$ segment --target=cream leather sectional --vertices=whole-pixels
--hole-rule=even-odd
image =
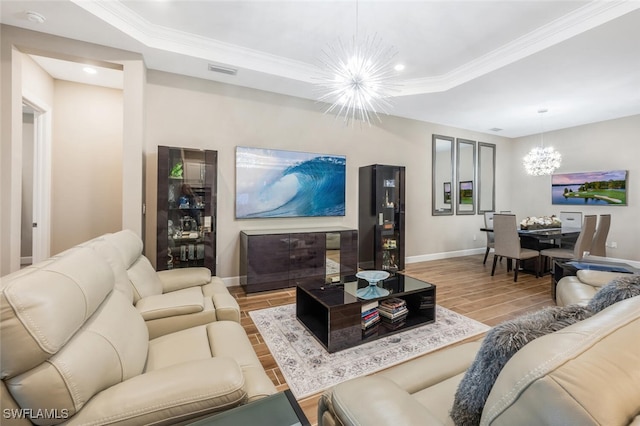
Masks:
[[[91,425],[114,424],[140,425],[147,424],[182,424],[275,393],[275,387],[265,372],[239,320],[238,306],[218,278],[209,276],[202,270],[156,273],[142,254],[142,242],[130,230],[101,237],[68,250],[43,262],[0,278],[0,340],[2,424],[48,424]]]
[[[237,302],[229,292],[221,279],[215,276],[212,277],[209,269],[203,267],[178,269],[156,272],[147,258],[142,254],[143,244],[140,238],[130,230],[125,230],[98,238],[112,244],[121,255],[130,284],[134,304],[146,322],[151,339],[156,337],[193,326],[206,324],[213,321],[224,320],[240,322],[240,311]]]
[[[625,274],[611,272],[588,270],[578,270],[575,276],[565,276],[558,281],[556,288],[556,304],[559,306],[567,306],[573,304],[578,304],[584,306],[588,304],[598,290],[612,280],[616,278],[625,276]]]
[[[503,367],[491,389],[481,413],[480,425],[504,426],[525,425],[597,425],[606,426],[623,425],[640,426],[640,295],[616,303],[588,318],[555,332],[540,337],[526,344]],[[350,425],[452,425],[453,421],[449,414],[454,402],[455,393],[467,370],[474,360],[481,344],[474,342],[444,349],[390,368],[374,375],[347,381],[324,393],[318,407],[319,426]]]

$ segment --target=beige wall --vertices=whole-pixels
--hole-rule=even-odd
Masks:
[[[123,81],[124,132],[123,136],[124,146],[122,158],[122,180],[124,184],[122,189],[123,205],[121,215],[123,228],[132,230],[144,240],[144,226],[143,206],[145,194],[144,189],[145,140],[144,131],[144,92],[146,77],[146,69],[143,62],[139,60],[122,61],[124,66]]]
[[[49,106],[53,105],[54,93],[54,79],[45,71],[27,54],[19,53],[21,64],[21,71],[23,96],[28,97],[32,96]]]
[[[618,248],[607,248],[607,255],[612,257],[636,260],[640,260],[640,222],[637,218],[640,214],[640,147],[637,140],[640,132],[640,115],[544,133],[544,146],[552,146],[562,154],[562,166],[556,173],[565,173],[610,170],[628,170],[628,206],[574,206],[552,205],[551,200],[551,176],[534,177],[526,175],[522,167],[515,169],[512,175],[510,191],[512,201],[509,206],[519,218],[531,215],[544,215],[557,214],[561,211],[580,211],[584,214],[612,214],[612,220],[608,242],[617,242]],[[533,146],[540,143],[540,135],[535,135],[530,137],[515,139],[512,164],[517,164]]]
[[[0,39],[0,92],[2,96],[0,102],[0,235],[0,275],[18,269],[20,265],[20,220],[22,141],[22,86],[20,54],[3,35]]]
[[[147,77],[146,97],[147,185],[147,255],[154,259],[155,235],[157,145],[218,150],[218,250],[219,256],[218,275],[225,277],[238,277],[239,253],[239,232],[244,229],[327,226],[336,225],[357,228],[358,169],[361,165],[378,164],[406,165],[407,234],[406,255],[415,260],[441,255],[445,252],[472,250],[485,246],[484,236],[478,232],[484,220],[480,215],[431,217],[431,137],[433,133],[494,143],[498,145],[498,163],[503,162],[508,154],[508,139],[406,119],[383,116],[381,124],[347,126],[341,121],[322,113],[322,106],[312,101],[149,70]],[[347,155],[347,191],[346,216],[338,218],[316,218],[236,220],[234,211],[235,185],[235,146],[263,147],[343,155]],[[507,177],[498,172],[498,177],[504,183]],[[497,196],[501,202],[505,197]]]
[[[122,230],[122,138],[123,118],[122,91],[114,89],[56,80],[55,84],[52,159],[52,225],[51,253],[55,254],[72,246],[105,233]]]
[[[83,61],[88,60],[107,67],[122,67],[126,90],[122,95],[125,114],[122,132],[122,174],[131,177],[123,185],[130,181],[135,181],[122,192],[122,208],[118,215],[122,224],[142,236],[144,220],[142,211],[143,199],[143,155],[144,75],[146,71],[140,54],[26,30],[0,24],[0,56],[1,60],[0,87],[1,96],[0,133],[0,198],[1,202],[0,217],[0,276],[19,269],[20,247],[20,201],[22,117],[21,101],[23,79],[21,75],[22,53],[35,53],[46,56]]]

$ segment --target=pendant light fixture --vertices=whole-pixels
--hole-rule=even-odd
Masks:
[[[534,148],[524,157],[523,162],[526,172],[530,175],[536,176],[551,175],[556,169],[560,167],[561,161],[561,154],[555,151],[553,147],[544,147],[544,130],[542,121],[543,119],[543,114],[547,112],[547,109],[541,109],[537,111],[540,115],[541,125],[541,139],[540,146]]]
[[[380,121],[378,112],[386,113],[391,105],[390,101],[391,93],[395,86],[393,82],[394,70],[392,62],[398,52],[392,47],[385,47],[382,42],[377,36],[360,38],[358,31],[358,4],[356,0],[356,18],[355,33],[350,44],[345,44],[339,38],[336,46],[329,46],[321,52],[320,61],[320,75],[318,85],[320,95],[318,101],[331,103],[324,113],[336,112],[336,117],[343,116],[345,122],[357,120],[371,124],[371,120],[374,116]]]

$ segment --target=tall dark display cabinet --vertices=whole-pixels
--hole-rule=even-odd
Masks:
[[[212,274],[216,274],[216,216],[217,194],[217,151],[188,149],[174,147],[158,146],[157,221],[157,270],[200,266],[209,268]]]
[[[359,170],[359,267],[363,269],[369,269],[395,271],[404,269],[405,246],[405,167],[401,166],[377,165],[363,166]]]

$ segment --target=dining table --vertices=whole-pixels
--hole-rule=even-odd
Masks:
[[[521,246],[524,248],[528,248],[536,250],[540,250],[558,246],[561,240],[573,242],[577,239],[580,233],[580,228],[544,228],[542,229],[518,229],[518,234],[521,239]],[[493,232],[493,229],[484,227],[479,230],[481,231],[486,232]]]
[[[521,246],[524,248],[528,248],[538,250],[560,246],[561,241],[565,243],[570,242],[575,243],[580,233],[580,229],[545,228],[545,229],[523,230],[519,228],[518,233],[521,239]]]
[[[538,251],[546,249],[559,247],[562,241],[565,243],[575,243],[580,233],[580,228],[553,228],[531,229],[522,229],[518,228],[518,234],[520,237],[521,247]],[[541,272],[545,273],[550,271],[550,266],[545,261],[545,266],[541,267]],[[484,232],[493,232],[493,229],[483,227],[479,229]],[[524,269],[527,270],[526,266]]]

